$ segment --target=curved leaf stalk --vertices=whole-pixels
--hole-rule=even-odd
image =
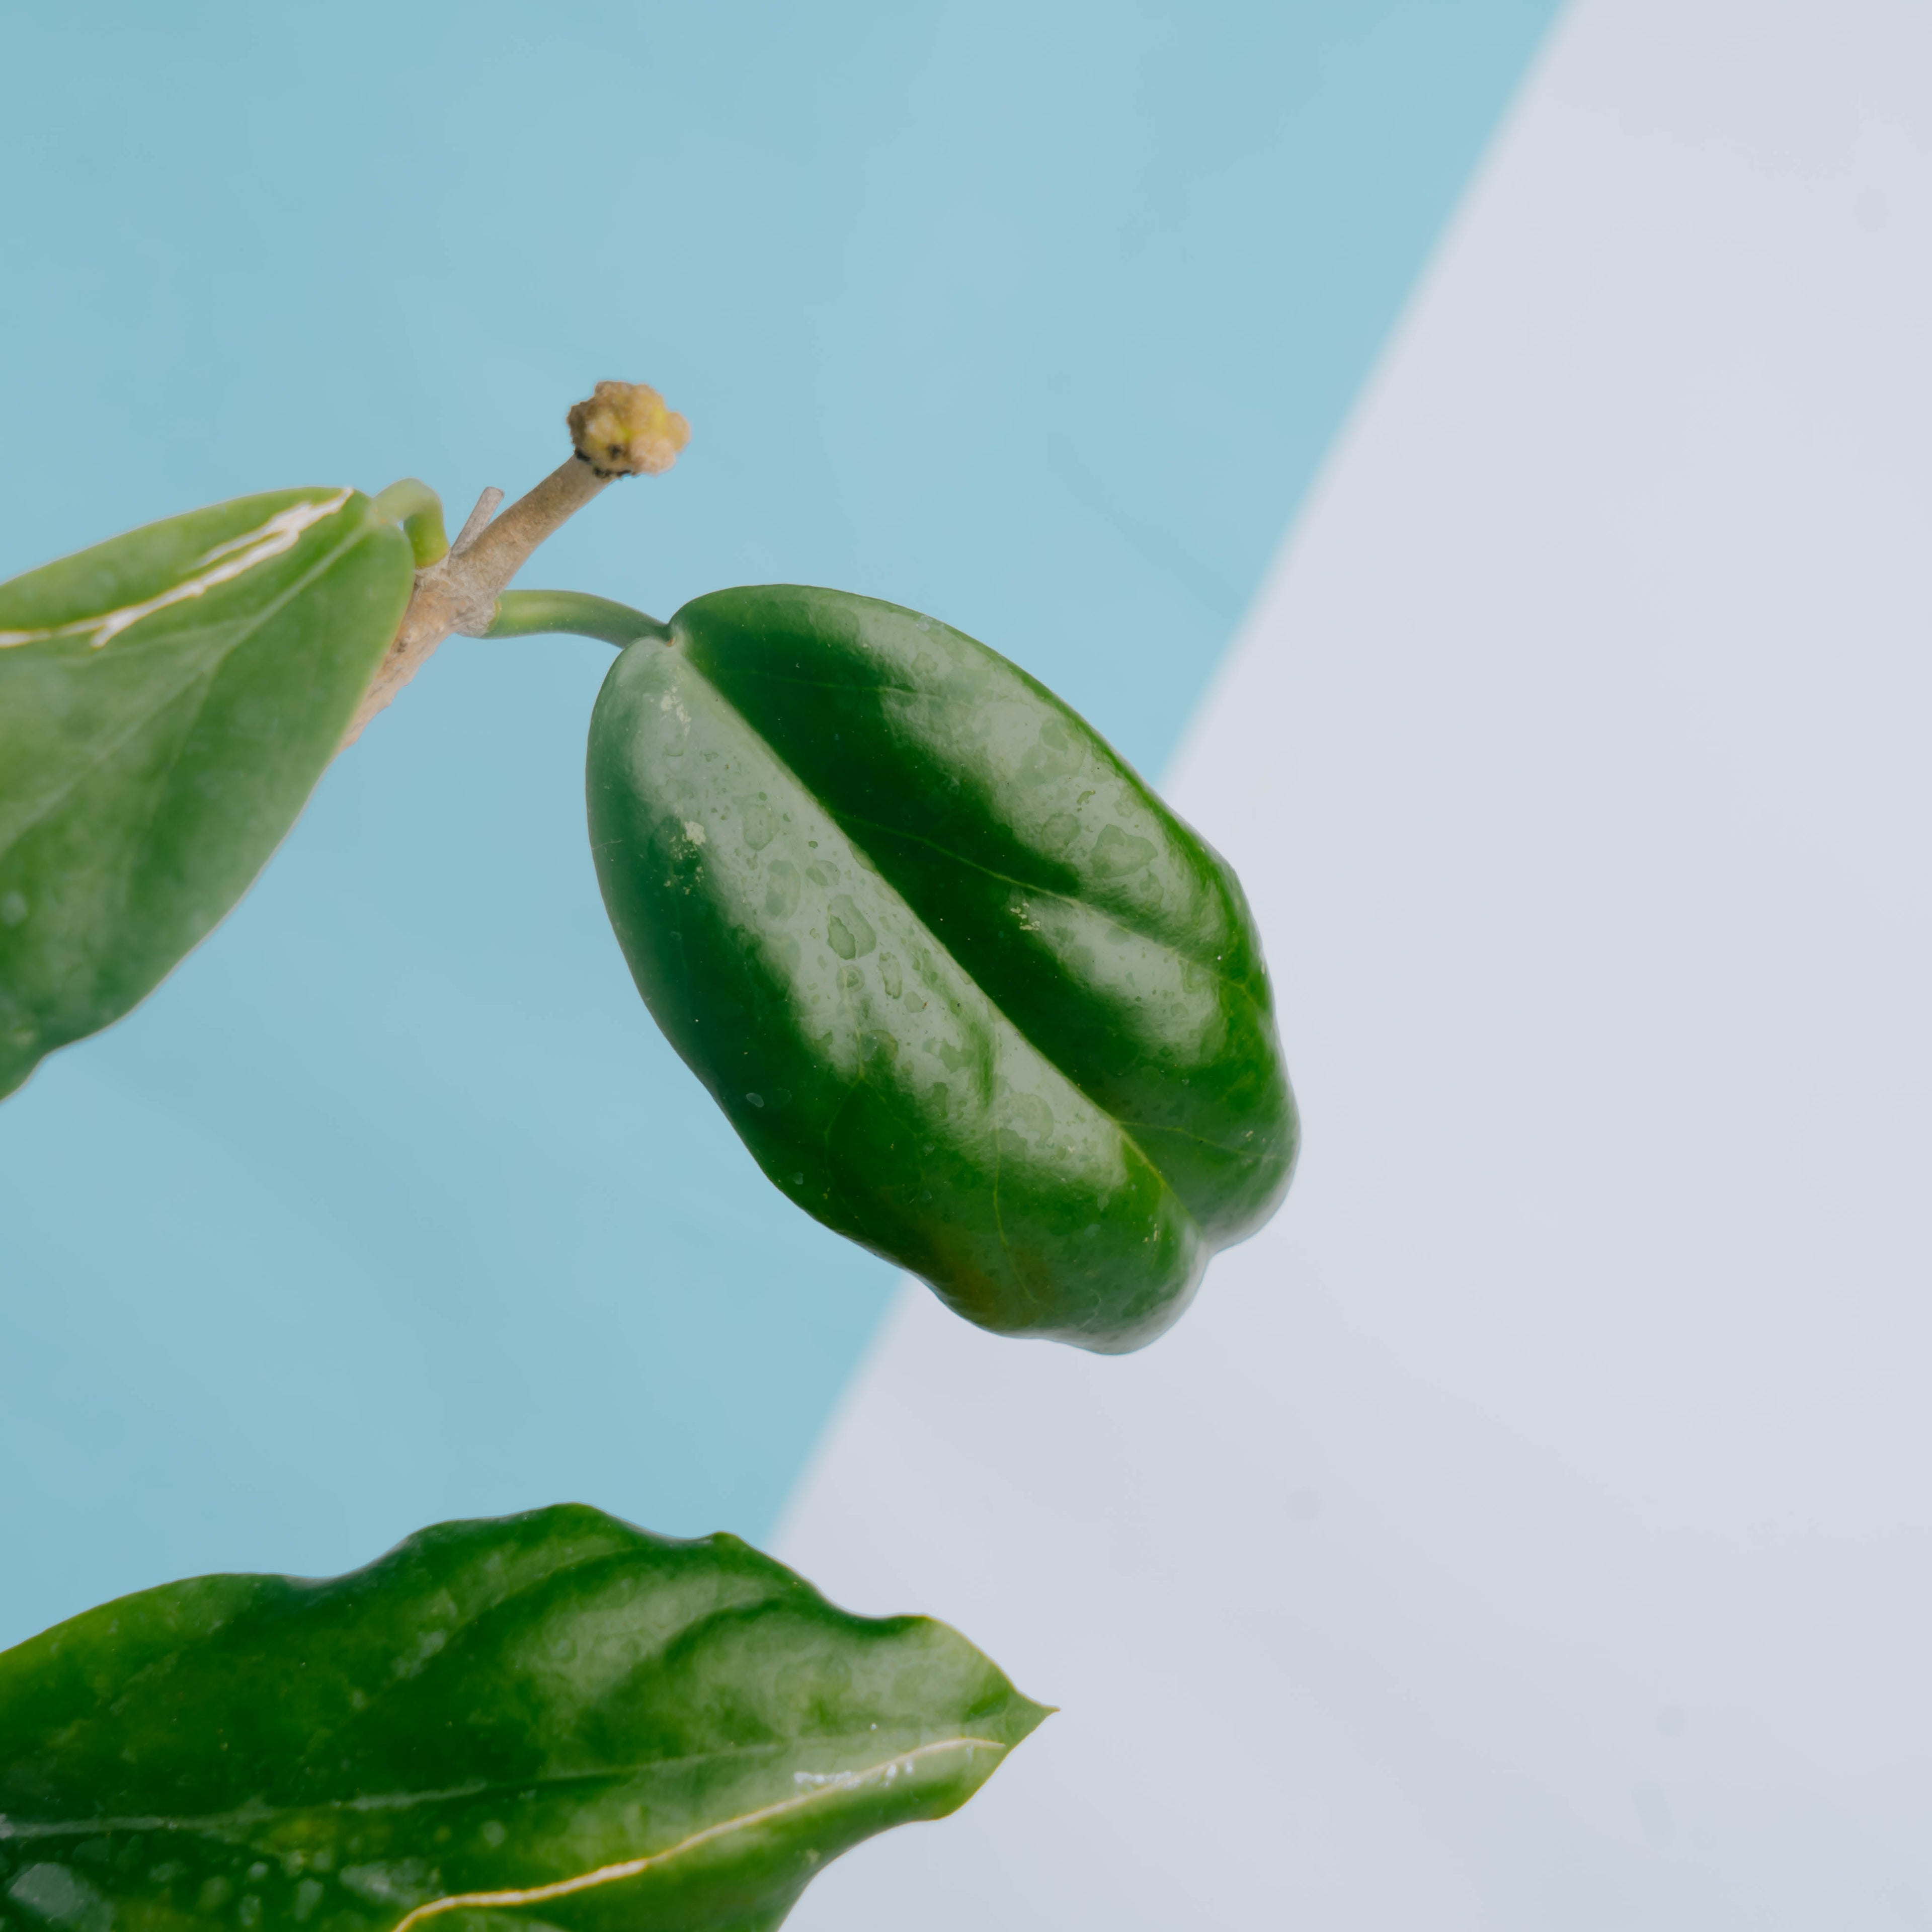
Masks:
[[[506,591],[498,601],[496,615],[484,635],[492,639],[551,633],[580,635],[604,641],[620,649],[644,639],[670,640],[669,626],[626,604],[588,594],[556,590]]]
[[[390,485],[373,499],[378,516],[400,523],[411,545],[414,563],[419,570],[439,562],[451,548],[444,526],[442,502],[437,494],[418,479],[406,477]]]

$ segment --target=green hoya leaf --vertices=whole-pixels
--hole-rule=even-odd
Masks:
[[[46,1052],[103,1028],[136,1005],[234,904],[288,830],[334,752],[400,622],[413,580],[409,541],[358,492],[304,488],[240,499],[149,525],[0,585],[0,1096],[15,1089]]]
[[[1264,1222],[1288,1186],[1299,1136],[1255,925],[1234,874],[1071,710],[998,653],[942,624],[890,604],[822,590],[772,586],[700,597],[618,657],[597,700],[587,760],[590,832],[606,904],[638,983],[657,1019],[775,1184],[819,1220],[921,1275],[958,1311],[986,1328],[1121,1352],[1150,1340],[1184,1308],[1211,1254]]]
[[[317,1932],[471,1932],[518,1924],[576,1932],[773,1928],[824,1862],[879,1830],[956,1810],[1046,1714],[952,1630],[923,1618],[863,1618],[836,1610],[801,1579],[730,1536],[671,1541],[578,1505],[495,1520],[451,1522],[420,1532],[368,1568],[327,1582],[248,1576],[203,1577],[123,1598],[0,1654],[0,1925],[44,1932],[242,1932],[306,1926]]]

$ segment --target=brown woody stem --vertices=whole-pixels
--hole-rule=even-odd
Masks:
[[[568,418],[578,452],[493,520],[490,514],[502,493],[487,490],[446,556],[416,572],[415,588],[394,640],[364,694],[343,741],[345,749],[413,676],[446,638],[454,634],[479,638],[489,631],[499,598],[542,542],[620,474],[661,472],[688,435],[682,418],[665,410],[657,393],[645,386],[600,382],[592,402],[576,405]]]

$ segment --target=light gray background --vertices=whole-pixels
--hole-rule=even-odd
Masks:
[[[1308,1128],[1306,1164],[1288,1208],[1261,1238],[1216,1264],[1195,1312],[1153,1351],[1122,1362],[980,1337],[908,1288],[795,1503],[782,1553],[854,1608],[938,1611],[981,1640],[1028,1692],[1065,1706],[959,1820],[868,1846],[821,1880],[794,1922],[816,1928],[1932,1928],[1932,1427],[1926,1165],[1932,1082],[1928,530],[1932,530],[1932,12],[1897,0],[1583,0],[1560,26],[1249,622],[1173,775],[1172,796],[1242,870],[1265,931]]]

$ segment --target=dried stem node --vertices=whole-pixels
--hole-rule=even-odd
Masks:
[[[689,425],[682,415],[668,409],[660,393],[647,385],[606,381],[597,383],[591,398],[574,406],[566,416],[578,458],[602,478],[637,474],[658,475],[668,470],[689,439]]]

